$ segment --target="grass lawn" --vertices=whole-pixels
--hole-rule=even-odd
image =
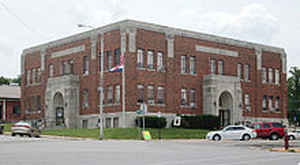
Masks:
[[[206,134],[207,134],[208,130],[193,129],[167,128],[164,128],[166,129],[161,129],[161,138],[164,139],[201,139],[205,138]],[[43,130],[42,133],[44,135],[67,136],[76,137],[91,138],[98,139],[99,137],[99,129],[55,129],[51,130]],[[139,131],[141,131],[136,128],[106,128],[108,129],[104,129],[104,139],[141,139],[141,135]],[[150,131],[153,140],[154,139],[158,139],[159,131],[159,129],[145,129]]]
[[[11,126],[14,124],[4,124],[4,132],[10,132],[11,130]]]

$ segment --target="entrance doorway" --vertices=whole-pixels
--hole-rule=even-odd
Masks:
[[[64,104],[63,95],[61,93],[57,92],[54,97],[54,104],[55,116],[56,126],[59,127],[65,127],[65,123],[64,120],[65,122],[64,113]]]
[[[224,127],[225,126],[232,124],[231,121],[232,120],[231,118],[233,107],[233,100],[232,95],[228,92],[226,91],[222,93],[219,98],[219,114],[220,126]]]

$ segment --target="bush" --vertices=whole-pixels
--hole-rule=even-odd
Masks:
[[[181,125],[179,126],[180,128],[197,129],[208,129],[210,130],[219,128],[220,124],[219,119],[219,117],[212,115],[197,115],[195,116],[181,116]],[[177,126],[172,126],[175,127]]]
[[[164,117],[160,117],[160,118],[156,116],[145,116],[145,128],[165,128],[167,123],[166,118]],[[136,126],[142,128],[143,126],[143,117],[137,117],[135,121],[136,121]]]

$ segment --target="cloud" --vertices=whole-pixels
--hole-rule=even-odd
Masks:
[[[264,43],[271,43],[272,40],[276,33],[278,33],[280,29],[280,26],[277,18],[270,13],[263,5],[259,4],[251,4],[241,8],[239,13],[214,12],[210,12],[205,14],[194,14],[193,21],[197,21],[196,26],[200,31],[208,33],[212,33],[218,35],[236,38],[238,39]]]

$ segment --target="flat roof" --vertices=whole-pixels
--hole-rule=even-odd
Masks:
[[[15,86],[1,85],[0,88],[0,98],[5,98],[16,99],[20,99],[21,93],[21,88],[19,86]]]

